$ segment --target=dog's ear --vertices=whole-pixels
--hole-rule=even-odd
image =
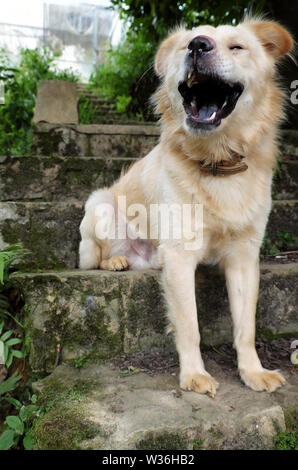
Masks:
[[[158,49],[155,59],[154,65],[155,71],[159,77],[165,77],[168,63],[169,56],[176,43],[185,32],[185,31],[180,29],[171,35],[163,41]]]
[[[288,31],[277,23],[272,21],[259,21],[261,22],[250,23],[249,26],[254,32],[268,53],[275,58],[278,58],[290,52],[294,45],[294,41],[292,37]]]

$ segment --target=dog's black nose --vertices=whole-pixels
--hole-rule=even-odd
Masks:
[[[214,40],[210,37],[201,35],[196,37],[189,43],[188,48],[189,49],[194,52],[198,52],[199,54],[203,54],[209,52],[214,49],[215,49],[216,46]]]

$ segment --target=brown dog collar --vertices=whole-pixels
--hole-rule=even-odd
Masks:
[[[226,176],[236,174],[245,171],[248,167],[244,160],[245,157],[238,154],[233,154],[232,159],[230,160],[224,160],[207,165],[204,161],[199,161],[200,170],[207,175],[211,175],[216,176],[221,175]]]

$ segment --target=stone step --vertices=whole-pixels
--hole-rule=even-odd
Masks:
[[[79,226],[83,216],[84,201],[76,202],[55,202],[0,202],[0,247],[11,243],[22,242],[25,248],[31,252],[25,257],[19,265],[23,269],[73,268],[77,266],[77,255],[80,237]],[[298,201],[274,201],[267,229],[269,241],[273,245],[278,241],[281,233],[289,233],[293,236],[298,237]],[[298,243],[294,242],[285,248],[289,249],[295,249]]]
[[[70,270],[28,273],[14,273],[11,278],[15,286],[23,293],[25,305],[24,320],[30,339],[30,348],[29,361],[33,371],[50,372],[56,362],[58,344],[61,350],[60,358],[62,362],[73,361],[79,358],[88,358],[93,360],[108,359],[124,354],[131,354],[137,351],[171,351],[175,350],[172,336],[165,334],[166,324],[165,303],[159,283],[161,272],[155,270],[119,272]],[[260,291],[257,312],[257,336],[271,338],[283,336],[296,337],[298,330],[297,306],[298,302],[298,264],[276,264],[262,263],[261,268]],[[215,268],[200,266],[196,274],[196,286],[200,328],[203,346],[214,346],[232,342],[232,328],[225,282],[222,274]]]
[[[116,124],[88,124],[70,125],[66,124],[39,122],[33,126],[33,140],[32,155],[59,156],[84,156],[133,157],[138,158],[147,154],[159,140],[160,130],[158,124],[152,123]],[[281,138],[280,153],[284,154],[298,156],[298,148],[296,131],[281,131]]]
[[[83,203],[70,203],[66,202],[60,203],[32,202],[6,202],[0,204],[0,248],[12,243],[20,241],[29,252],[19,265],[21,268],[43,269],[56,266],[58,268],[69,267],[73,268],[77,266],[77,252],[80,238],[79,231],[79,226],[83,213]]]
[[[137,158],[107,157],[78,157],[74,158],[54,156],[50,157],[41,156],[11,157],[2,156],[0,160],[0,201],[40,200],[47,201],[57,200],[61,201],[68,200],[84,201],[93,190],[106,186],[110,186],[120,175],[122,168],[128,168]],[[279,165],[279,171],[275,173],[273,189],[273,199],[282,200],[298,199],[298,161],[285,161]]]
[[[75,158],[63,157],[25,156],[27,157],[0,157],[0,201],[32,201],[36,200],[49,201],[77,201],[84,202],[93,190],[109,186],[120,176],[121,170],[129,167],[136,159],[116,157],[109,158],[95,157],[79,157]]]
[[[286,385],[276,393],[268,394],[253,391],[243,386],[233,368],[219,365],[215,362],[204,358],[208,370],[220,383],[215,399],[192,392],[186,392],[179,389],[177,376],[169,373],[147,373],[136,371],[129,373],[112,366],[88,364],[79,369],[68,366],[58,366],[50,376],[33,384],[34,391],[45,405],[51,402],[53,407],[48,412],[36,420],[33,430],[38,449],[47,450],[87,449],[108,451],[97,456],[99,464],[106,464],[104,457],[108,458],[111,450],[144,450],[148,458],[153,457],[152,451],[168,451],[171,459],[171,451],[193,450],[196,460],[194,463],[190,454],[187,458],[187,462],[200,464],[203,454],[196,451],[205,449],[214,450],[269,450],[275,448],[274,436],[286,429],[286,422],[296,409],[297,379],[287,371],[283,371],[287,381]],[[140,458],[136,453],[131,453],[132,458]],[[179,455],[174,454],[176,461]]]
[[[36,124],[33,128],[33,136],[32,155],[59,156],[94,156],[107,157],[138,158],[146,155],[156,144],[159,138],[159,127],[153,124],[127,125],[114,125],[104,124],[80,125],[50,124],[45,122]]]
[[[108,99],[102,97],[95,94],[91,91],[86,91],[81,92],[80,90],[80,99],[81,97],[86,99],[89,100],[92,105],[106,105],[110,104],[111,106],[115,107],[115,103]]]

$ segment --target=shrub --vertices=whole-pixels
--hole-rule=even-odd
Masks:
[[[149,103],[149,98],[156,87],[157,83],[157,79],[151,69],[155,52],[157,46],[147,41],[142,34],[135,35],[132,31],[127,37],[123,43],[115,47],[111,47],[106,56],[106,62],[93,72],[90,79],[91,88],[103,95],[106,98],[114,100],[118,111],[137,116],[143,119],[152,119],[152,113]]]
[[[4,49],[0,50],[0,76],[5,82],[5,104],[0,105],[0,154],[26,155],[30,153],[31,145],[31,124],[37,91],[40,80],[56,79],[70,81],[78,81],[79,77],[74,74],[72,70],[58,71],[53,64],[56,56],[49,49],[21,49],[20,52],[19,62],[15,67],[12,63]]]

